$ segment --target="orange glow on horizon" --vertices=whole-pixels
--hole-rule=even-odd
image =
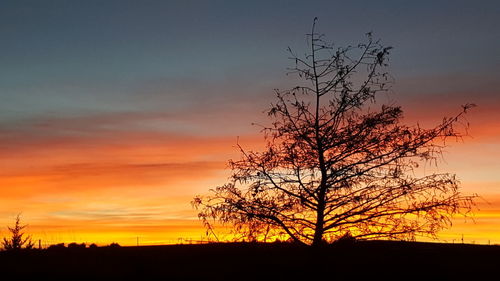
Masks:
[[[0,165],[0,186],[4,187],[0,195],[0,236],[8,235],[6,226],[11,225],[17,213],[22,213],[22,222],[29,224],[29,231],[35,240],[41,239],[43,245],[72,242],[104,245],[114,242],[124,245],[136,245],[138,236],[140,245],[174,243],[203,240],[205,231],[190,203],[194,195],[207,193],[209,189],[226,182],[229,172],[226,168],[228,159],[239,158],[235,136],[194,136],[178,134],[142,132],[117,132],[101,134],[97,138],[90,135],[73,136],[35,137],[28,135],[22,138],[6,138],[0,147],[2,158]],[[455,173],[462,182],[464,193],[477,193],[481,196],[474,222],[456,218],[452,228],[441,233],[440,238],[449,242],[459,242],[463,234],[465,242],[500,244],[500,177],[495,171],[499,167],[500,152],[497,148],[500,137],[498,127],[489,128],[472,124],[475,131],[473,138],[452,144],[438,170]],[[264,140],[260,134],[241,136],[238,141],[245,147],[255,149],[263,148]]]

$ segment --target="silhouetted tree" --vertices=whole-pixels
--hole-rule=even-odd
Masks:
[[[24,248],[28,249],[32,249],[34,247],[34,243],[32,241],[30,236],[22,237],[26,234],[22,230],[28,226],[26,225],[21,225],[20,219],[20,215],[17,215],[16,220],[14,227],[8,227],[11,234],[10,238],[3,238],[3,245],[4,249],[9,251],[14,250],[19,250]]]
[[[421,235],[435,237],[438,230],[450,225],[452,215],[471,211],[473,196],[464,196],[459,191],[459,183],[454,175],[447,173],[420,174],[416,169],[422,161],[436,161],[449,138],[460,138],[465,134],[468,124],[461,122],[467,110],[474,105],[466,104],[455,117],[447,118],[433,128],[429,129],[401,124],[403,112],[400,106],[376,103],[380,92],[387,92],[392,84],[392,78],[386,71],[390,47],[384,46],[368,32],[366,42],[356,46],[336,47],[315,30],[316,18],[311,33],[307,35],[310,49],[304,57],[299,57],[289,48],[294,65],[288,74],[296,74],[304,83],[286,91],[275,90],[277,101],[271,105],[268,114],[273,121],[271,126],[263,128],[268,147],[262,152],[246,151],[238,144],[242,158],[228,163],[232,171],[230,182],[211,190],[212,195],[195,197],[193,203],[200,211],[198,216],[209,226],[213,220],[234,226],[235,233],[242,234],[245,239],[262,240],[268,237],[285,237],[299,243],[318,245],[326,241],[334,241],[342,237],[352,239],[412,239]],[[456,124],[463,124],[465,130],[461,134],[456,128]]]

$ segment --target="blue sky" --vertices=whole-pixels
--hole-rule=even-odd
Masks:
[[[3,1],[0,5],[0,32],[2,39],[0,50],[0,96],[3,100],[0,116],[13,119],[42,114],[69,114],[77,112],[98,111],[174,110],[197,105],[200,95],[222,104],[227,100],[241,99],[245,102],[252,93],[261,94],[283,85],[285,69],[289,65],[285,49],[289,46],[300,51],[305,47],[304,33],[308,33],[313,17],[319,17],[319,29],[340,45],[355,44],[363,40],[364,33],[372,31],[386,44],[396,47],[391,56],[391,71],[397,80],[399,88],[405,89],[407,80],[453,75],[457,76],[496,77],[499,72],[500,32],[496,31],[500,9],[497,1],[205,1]],[[481,86],[481,82],[474,81],[474,87]]]

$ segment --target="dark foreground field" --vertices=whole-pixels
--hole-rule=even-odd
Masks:
[[[319,249],[314,249],[287,244],[223,244],[128,247],[113,248],[36,250],[17,253],[0,252],[0,280],[34,280],[44,278],[45,280],[284,280],[358,280],[367,278],[381,280],[500,280],[500,246],[372,241],[333,245]]]

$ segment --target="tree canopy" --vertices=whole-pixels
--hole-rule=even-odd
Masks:
[[[25,236],[25,233],[23,231],[28,225],[21,225],[21,219],[19,214],[16,217],[15,225],[12,227],[8,227],[8,229],[11,234],[10,238],[3,238],[2,242],[4,249],[10,251],[24,249],[22,248],[31,249],[34,247],[34,243],[32,241],[31,236]]]
[[[241,159],[228,161],[233,174],[227,183],[212,189],[210,195],[195,197],[193,203],[199,210],[199,216],[211,232],[214,220],[232,226],[238,237],[248,240],[288,239],[300,243],[316,245],[348,236],[360,239],[388,238],[393,239],[414,239],[418,236],[436,237],[437,231],[451,224],[450,216],[470,212],[475,197],[461,194],[459,182],[454,174],[446,173],[423,174],[416,172],[420,164],[436,160],[446,146],[446,140],[460,138],[466,134],[467,125],[464,121],[464,115],[473,105],[467,104],[453,117],[445,118],[433,128],[423,128],[418,125],[403,124],[403,109],[398,105],[380,103],[380,94],[390,90],[394,80],[387,71],[390,48],[374,38],[371,33],[366,34],[366,41],[355,46],[339,47],[327,41],[324,35],[317,32],[315,18],[310,35],[307,34],[309,52],[299,57],[289,48],[290,57],[294,64],[288,74],[297,76],[299,84],[291,89],[282,91],[276,90],[276,100],[267,111],[272,125],[262,127],[267,145],[264,151],[248,151],[239,145]]]

